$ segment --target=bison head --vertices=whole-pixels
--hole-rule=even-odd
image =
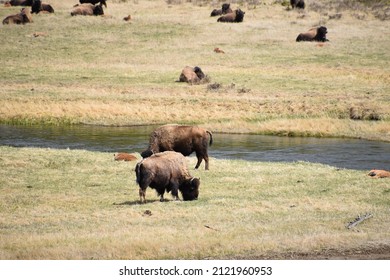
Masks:
[[[205,76],[203,72],[200,67],[196,66],[194,67],[194,71],[198,78],[201,80],[204,78],[205,78]]]
[[[192,177],[194,178],[189,179],[182,183],[179,189],[182,195],[184,201],[196,200],[198,197],[199,193],[200,179],[196,178]]]
[[[96,16],[105,14],[104,13],[103,8],[101,4],[97,5],[96,5],[93,10],[93,14]]]
[[[322,41],[323,42],[327,41],[326,36],[327,32],[327,28],[323,26],[320,26],[317,30],[316,40],[318,41]]]
[[[236,12],[235,22],[243,22],[244,17],[245,13],[245,12],[240,9],[237,9]]]
[[[152,156],[153,154],[153,152],[149,149],[146,150],[141,153],[142,158],[146,158]]]
[[[222,5],[222,13],[225,14],[229,12],[230,7],[230,3],[225,3],[223,4]]]

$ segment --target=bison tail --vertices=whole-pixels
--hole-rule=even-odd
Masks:
[[[135,168],[136,176],[136,181],[139,185],[142,179],[142,174],[141,170],[142,166],[142,162],[138,162],[140,163],[137,163]]]
[[[206,132],[210,135],[210,140],[209,145],[211,146],[213,142],[213,139],[212,132],[207,130]]]

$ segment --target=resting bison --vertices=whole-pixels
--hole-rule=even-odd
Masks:
[[[12,6],[32,6],[32,4],[33,0],[12,0],[4,3],[6,4],[4,5],[9,6],[7,5]]]
[[[31,14],[29,10],[25,8],[23,8],[19,14],[12,15],[8,16],[4,19],[2,23],[5,24],[22,24],[29,23],[33,22]]]
[[[238,23],[239,22],[243,22],[243,19],[245,14],[246,13],[241,10],[242,9],[238,9],[232,12],[222,16],[218,18],[217,22],[234,22]]]
[[[101,4],[95,6],[95,5],[87,3],[88,4],[78,4],[75,6],[74,6],[72,12],[71,10],[71,15],[73,16],[80,15],[91,16],[96,15],[94,16],[103,15],[104,13],[103,8]]]
[[[137,157],[131,154],[125,153],[116,153],[118,154],[114,154],[114,160],[117,161],[133,161],[137,160]]]
[[[32,13],[36,13],[37,14],[41,12],[54,13],[54,9],[53,8],[50,4],[42,3],[42,1],[38,0],[33,0],[32,2],[31,11]]]
[[[193,84],[194,83],[199,83],[201,80],[205,78],[205,76],[203,72],[200,67],[196,66],[194,68],[187,66],[182,70],[179,80],[181,82],[185,82]]]
[[[230,5],[229,3],[225,3],[223,4],[222,5],[222,9],[215,9],[212,11],[210,16],[217,16],[230,13],[233,12],[231,8],[230,9]]]
[[[164,195],[165,191],[170,192],[175,199],[175,200],[179,200],[178,193],[179,190],[184,200],[197,200],[199,193],[200,180],[191,176],[188,171],[186,160],[182,154],[172,151],[165,151],[167,152],[158,153],[137,163],[135,170],[136,174],[136,180],[139,186],[140,201],[144,203],[146,202],[145,196],[146,190],[148,186],[156,190],[160,197],[160,201],[164,200]]]
[[[377,178],[383,178],[390,177],[390,172],[385,170],[371,170],[368,174],[369,176]]]
[[[185,156],[187,156],[194,152],[196,153],[197,163],[195,169],[199,167],[203,158],[205,161],[205,169],[209,170],[208,145],[212,145],[213,140],[211,132],[202,128],[195,126],[171,125],[165,125],[159,127],[151,133],[149,143],[149,148],[140,154],[144,158],[151,156],[153,154],[165,151],[175,151],[181,153]]]
[[[107,8],[106,0],[80,0],[80,2],[79,0],[80,4],[89,3],[95,5],[98,3],[100,3],[100,4],[105,6]]]
[[[324,42],[329,40],[326,37],[327,32],[327,28],[323,26],[319,26],[321,27],[315,27],[311,28],[308,32],[304,33],[300,33],[296,39],[297,42],[304,41],[315,41]]]
[[[292,9],[296,8],[299,9],[303,9],[305,8],[305,4],[304,0],[290,0],[290,2]]]

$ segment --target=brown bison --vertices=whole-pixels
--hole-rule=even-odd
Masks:
[[[196,153],[197,163],[195,169],[199,167],[203,159],[205,160],[205,169],[209,170],[208,146],[213,144],[212,132],[196,126],[172,125],[165,125],[159,127],[151,133],[149,143],[149,148],[140,154],[144,158],[151,156],[153,154],[165,151],[174,151],[182,153],[185,157],[194,152]]]
[[[74,16],[78,15],[91,16],[95,15],[96,16],[100,15],[104,15],[104,13],[103,8],[101,4],[95,6],[95,5],[88,3],[86,4],[78,4],[74,6],[72,12],[71,10],[71,15]]]
[[[305,4],[304,0],[290,0],[290,2],[292,9],[296,8],[299,9],[303,9],[305,8]]]
[[[385,170],[374,170],[376,169],[372,170],[368,173],[369,176],[377,178],[383,178],[390,177],[390,172]]]
[[[33,22],[31,14],[29,10],[25,8],[23,8],[20,13],[13,15],[8,16],[4,19],[2,23],[5,24],[22,24],[31,23]]]
[[[105,6],[107,8],[106,0],[81,0],[79,1],[80,3],[81,4],[89,3],[95,5],[98,3],[100,3],[100,4]]]
[[[32,2],[31,11],[32,13],[36,13],[37,14],[41,12],[52,13],[54,13],[54,9],[53,8],[50,4],[42,3],[42,1],[38,0],[33,0]]]
[[[141,204],[146,202],[145,196],[146,190],[148,186],[156,190],[160,198],[160,202],[164,201],[164,195],[165,191],[170,192],[175,199],[178,200],[178,190],[185,201],[198,199],[200,180],[191,176],[188,171],[186,159],[182,154],[172,151],[166,151],[161,153],[157,153],[148,158],[144,159],[137,164],[135,169],[136,175],[136,181],[139,186],[139,193]]]
[[[114,154],[114,160],[117,161],[133,161],[137,160],[137,157],[131,154],[125,153],[116,153],[118,154]]]
[[[324,42],[329,40],[326,37],[327,32],[327,28],[323,26],[319,26],[321,27],[314,27],[308,30],[308,32],[299,34],[296,39],[297,42],[304,41],[313,41]]]
[[[212,17],[215,16],[219,16],[225,14],[227,14],[233,12],[231,8],[230,9],[230,4],[228,3],[224,3],[223,5],[222,3],[222,8],[220,9],[215,9],[211,12],[210,16]]]
[[[179,82],[185,82],[189,83],[194,84],[201,82],[205,77],[204,73],[203,72],[200,67],[196,66],[193,68],[189,66],[187,66],[182,70],[181,74],[179,78]]]
[[[240,9],[238,9],[232,12],[222,16],[218,18],[217,22],[233,22],[237,23],[239,22],[243,22],[244,17],[245,13],[245,12]]]
[[[33,0],[13,0],[5,2],[5,6],[32,6],[32,4]]]

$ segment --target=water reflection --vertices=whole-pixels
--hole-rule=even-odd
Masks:
[[[218,134],[214,133],[214,142],[209,151],[209,155],[216,158],[241,159],[255,161],[287,162],[306,161],[327,164],[341,168],[367,170],[376,168],[381,169],[390,169],[390,143],[352,139],[307,138],[252,135]],[[16,126],[0,125],[0,145],[6,145],[18,147],[46,147],[64,149],[82,149],[105,152],[140,152],[147,147],[150,133],[156,126],[123,127],[77,126],[69,127],[25,126]]]

